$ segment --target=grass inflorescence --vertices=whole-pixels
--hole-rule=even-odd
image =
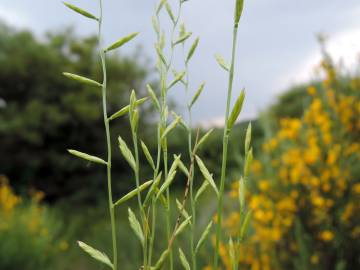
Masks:
[[[241,111],[246,92],[241,92],[232,110],[230,108],[235,68],[238,27],[244,4],[242,0],[235,0],[232,54],[230,67],[221,56],[216,56],[217,62],[229,75],[223,139],[223,150],[220,182],[210,171],[198,153],[199,149],[211,134],[212,129],[201,136],[201,130],[193,131],[192,110],[205,88],[205,82],[195,87],[193,92],[189,71],[189,66],[200,43],[200,39],[187,30],[182,22],[182,11],[188,0],[176,0],[176,8],[166,0],[161,0],[156,5],[152,23],[156,34],[155,51],[157,59],[156,66],[160,82],[159,87],[147,85],[148,97],[137,99],[136,90],[132,90],[128,105],[109,116],[107,108],[107,79],[106,54],[125,45],[137,36],[137,32],[129,34],[106,47],[102,46],[103,1],[99,0],[99,16],[68,3],[64,3],[68,8],[98,24],[99,54],[103,74],[101,83],[77,74],[63,73],[68,78],[101,89],[102,93],[102,106],[105,130],[107,158],[103,159],[77,150],[68,150],[72,155],[106,167],[110,221],[112,237],[112,256],[109,256],[85,243],[78,241],[79,246],[93,258],[114,270],[119,269],[115,214],[117,208],[122,206],[124,202],[136,197],[138,211],[128,208],[128,222],[142,248],[142,263],[134,269],[154,270],[159,269],[175,269],[175,261],[179,260],[184,269],[199,269],[198,261],[199,251],[212,232],[213,220],[208,220],[207,225],[198,229],[197,212],[201,211],[202,205],[198,203],[200,197],[207,188],[214,193],[217,201],[215,245],[212,268],[219,269],[219,244],[222,239],[221,234],[226,175],[227,153],[229,138],[232,129]],[[118,136],[119,150],[133,171],[134,179],[134,189],[119,199],[113,200],[111,171],[112,165],[112,153],[110,133],[110,122],[122,116],[128,116],[133,141],[127,142]],[[245,144],[245,160],[243,176],[240,180],[239,209],[242,220],[240,229],[235,242],[230,238],[229,243],[233,269],[238,269],[238,254],[236,246],[241,244],[246,233],[251,214],[245,207],[245,188],[252,159],[251,140],[251,125],[248,126]],[[139,107],[146,101],[151,102],[158,114],[157,130],[156,134],[157,148],[155,158],[144,142],[139,138],[138,131],[141,117]],[[168,146],[169,135],[175,128],[183,128],[187,134],[188,142],[188,164],[184,163],[181,156],[171,152]],[[175,87],[184,89],[187,95],[187,123],[182,116],[170,110],[168,94]],[[186,187],[180,199],[174,198],[170,189],[175,178],[185,178]],[[139,159],[143,153],[152,170],[152,179],[145,181],[141,179],[141,169]],[[165,238],[157,233],[158,211],[164,211],[166,218],[166,234]],[[178,247],[174,240],[185,231],[189,233],[188,246]],[[168,39],[162,27],[163,12],[171,23],[170,35]],[[182,68],[178,71],[174,64],[178,49],[182,49]],[[155,242],[164,241],[164,249],[155,258]],[[203,183],[194,183],[194,173],[200,174],[204,179]],[[171,204],[176,200],[176,208]],[[200,229],[201,235],[196,234]]]

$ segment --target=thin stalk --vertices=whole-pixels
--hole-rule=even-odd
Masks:
[[[223,148],[222,161],[221,174],[219,195],[218,199],[217,216],[216,239],[216,244],[214,258],[214,269],[218,269],[219,253],[219,248],[221,236],[222,220],[223,204],[224,190],[226,174],[227,158],[228,145],[229,137],[229,132],[230,132],[227,128],[230,109],[231,98],[233,86],[234,71],[236,51],[238,27],[236,23],[233,30],[232,54],[231,61],[231,65],[229,75],[228,86],[227,101],[226,105],[225,122],[223,138]]]
[[[151,266],[153,251],[155,237],[156,225],[156,201],[154,196],[152,199],[151,207],[152,215],[151,235],[150,239],[149,252],[149,265]],[[160,168],[161,154],[160,134],[160,131],[158,126],[157,137],[158,141],[157,158],[156,168],[154,172],[154,180],[158,177],[159,169]]]
[[[137,195],[138,205],[140,212],[143,230],[145,239],[144,238],[143,253],[143,266],[145,270],[147,269],[147,221],[145,211],[142,202],[141,196],[141,192],[138,192]],[[136,162],[135,169],[135,174],[136,186],[139,191],[140,185],[140,180],[139,173],[140,169],[139,164],[139,160],[138,141],[137,134],[135,130],[132,130],[132,136],[134,148],[135,156],[135,164]]]
[[[171,33],[171,53],[170,60],[168,64],[165,68],[165,72],[163,74],[165,81],[168,76],[168,73],[172,65],[174,53],[174,43],[173,43],[175,31],[179,21],[181,12],[182,3],[183,2],[179,1],[179,7],[177,15]],[[171,209],[170,192],[169,187],[166,191],[166,196],[168,205],[166,211],[167,211],[166,220],[167,240],[170,241],[171,239]],[[168,175],[168,161],[167,142],[167,138],[164,138],[163,149],[163,156],[164,166],[165,180]],[[167,102],[167,89],[162,89],[162,93],[165,93],[162,99],[163,100],[162,109],[162,117],[161,115],[162,120],[163,128],[166,129],[166,119],[164,110],[166,106]],[[172,248],[170,247],[169,253],[170,265],[170,270],[173,270],[174,264]],[[166,88],[166,84],[162,86]]]
[[[100,55],[103,75],[102,92],[103,114],[105,129],[106,133],[107,151],[107,173],[108,195],[108,200],[109,208],[111,223],[112,239],[113,253],[113,270],[117,270],[117,250],[116,231],[115,214],[113,201],[112,194],[111,167],[112,156],[111,149],[111,140],[110,133],[109,122],[107,114],[107,80],[106,65],[105,54],[101,47],[102,33],[101,34],[102,27],[103,11],[102,4],[102,0],[99,0],[100,8],[100,16],[98,26],[99,24],[98,36],[100,48]]]
[[[194,167],[190,176],[190,198],[191,210],[192,222],[190,226],[191,233],[190,242],[190,246],[192,265],[192,270],[197,270],[197,259],[195,251],[195,238],[196,230],[195,232],[196,224],[196,207],[193,192],[193,180],[194,172],[195,168]],[[194,164],[194,157],[192,153],[192,113],[190,104],[188,104],[187,108],[189,120],[188,123],[188,149],[189,157],[191,164]],[[189,95],[189,81],[190,83],[188,62],[186,60],[184,50],[185,46],[183,44],[183,50],[185,70],[186,74],[185,91],[188,97],[187,98],[190,102]]]

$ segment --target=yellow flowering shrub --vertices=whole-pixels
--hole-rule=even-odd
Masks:
[[[264,143],[262,154],[253,164],[253,177],[249,180],[252,190],[246,194],[248,206],[253,211],[252,220],[252,229],[245,244],[240,246],[240,269],[262,270],[279,269],[360,269],[359,255],[360,249],[360,91],[360,76],[347,77],[340,74],[330,59],[327,58],[320,64],[325,77],[320,85],[307,87],[309,102],[301,118],[284,118],[279,120],[278,130]],[[228,215],[224,223],[229,236],[237,234],[240,218],[237,211]],[[221,253],[224,269],[230,269],[228,246],[223,243]],[[230,195],[231,199],[237,197],[238,187],[234,185]]]
[[[54,258],[59,252],[68,250],[68,244],[65,240],[61,240],[60,230],[62,226],[54,216],[50,214],[46,208],[40,204],[44,194],[38,191],[33,191],[29,200],[23,199],[15,194],[12,189],[7,178],[0,175],[0,269],[12,270],[13,269],[24,269],[28,270],[35,269],[53,269],[50,262],[54,262]]]

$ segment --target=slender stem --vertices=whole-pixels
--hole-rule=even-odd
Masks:
[[[190,226],[191,233],[190,242],[190,246],[192,265],[192,270],[197,270],[197,259],[195,251],[196,217],[196,207],[193,192],[194,187],[193,182],[193,178],[195,169],[194,167],[190,176],[190,198],[191,210],[192,222]],[[189,120],[188,123],[188,146],[189,158],[192,165],[194,162],[192,151],[192,111],[189,103],[187,107]],[[187,96],[188,101],[190,101],[189,96],[189,86],[190,80],[188,63],[185,56],[184,49],[185,47],[183,43],[183,50],[185,70],[186,74],[185,89]]]
[[[227,158],[228,145],[229,137],[229,130],[227,129],[228,119],[230,111],[230,107],[232,91],[233,85],[234,71],[236,51],[238,28],[236,24],[233,31],[232,55],[229,75],[228,88],[226,108],[225,119],[225,124],[223,138],[223,145],[222,164],[221,171],[220,188],[218,200],[217,218],[216,237],[216,244],[214,258],[214,269],[218,269],[219,253],[219,248],[221,237],[222,220],[223,202],[224,190],[226,174]]]
[[[149,250],[149,265],[151,266],[153,250],[155,237],[156,225],[156,201],[154,196],[152,199],[151,209],[152,207],[152,217],[151,234]],[[158,126],[157,131],[158,148],[157,151],[157,159],[156,168],[154,172],[154,178],[153,176],[154,182],[158,175],[160,166],[161,158],[161,152],[160,133],[160,126]]]
[[[174,43],[173,43],[175,31],[179,21],[181,12],[182,3],[183,2],[179,1],[179,7],[178,11],[177,16],[173,25],[171,33],[171,53],[170,60],[168,64],[165,68],[164,77],[166,81],[169,71],[172,65],[174,53]],[[169,187],[166,191],[166,196],[168,205],[167,206],[166,224],[167,236],[168,241],[172,240],[171,239],[171,209],[170,192]],[[167,138],[164,138],[163,153],[164,164],[165,180],[168,174],[168,161],[167,142]],[[174,264],[172,248],[170,246],[169,256],[170,260],[170,270],[173,270]],[[167,89],[162,90],[162,92],[165,93],[163,97],[163,110],[167,103],[167,97],[166,93]],[[164,109],[162,115],[163,121],[163,127],[166,128],[166,120]]]
[[[140,172],[139,160],[138,139],[137,135],[136,130],[132,129],[132,136],[134,148],[135,156],[135,166],[136,166],[135,170],[135,174],[136,186],[138,190],[137,195],[138,205],[140,213],[142,224],[144,235],[144,244],[142,245],[143,251],[143,266],[145,270],[147,270],[147,243],[148,239],[147,235],[147,220],[144,208],[142,202],[140,188],[140,183],[139,170]]]
[[[102,68],[103,74],[102,93],[103,113],[104,122],[106,134],[107,150],[107,171],[108,193],[108,200],[109,208],[111,223],[112,239],[113,253],[113,270],[117,270],[117,250],[116,233],[115,214],[113,201],[112,194],[111,167],[112,160],[111,145],[111,140],[110,133],[109,122],[107,114],[107,79],[106,66],[105,53],[100,46],[100,54]],[[100,6],[99,31],[98,35],[99,43],[101,45],[102,36],[101,32],[102,26],[103,9],[102,4],[102,0],[99,0]]]

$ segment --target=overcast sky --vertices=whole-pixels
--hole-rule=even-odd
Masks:
[[[242,118],[252,117],[276,99],[277,95],[293,84],[308,80],[314,77],[312,69],[320,59],[318,44],[315,35],[320,32],[330,35],[329,50],[337,58],[342,57],[348,63],[354,62],[360,51],[360,0],[245,0],[245,7],[239,30],[239,41],[234,93],[234,97],[243,86],[247,91],[247,100]],[[227,84],[227,74],[219,68],[214,58],[214,54],[219,53],[226,59],[230,59],[230,51],[232,28],[233,7],[235,0],[189,0],[185,5],[182,21],[187,25],[188,30],[201,39],[197,52],[191,63],[191,85],[194,90],[202,81],[206,81],[206,88],[194,109],[195,121],[205,123],[217,123],[223,118]],[[0,0],[0,18],[12,25],[29,28],[39,36],[48,30],[58,30],[70,25],[74,25],[77,33],[83,35],[95,33],[97,27],[91,20],[87,20],[67,10],[59,0]],[[106,43],[110,43],[118,38],[137,30],[142,34],[136,39],[136,43],[142,46],[146,57],[153,59],[153,46],[155,38],[151,25],[151,18],[155,4],[155,0],[104,0],[105,10],[104,30]],[[96,0],[67,0],[70,2],[96,14],[98,7]],[[185,97],[181,89],[174,89],[173,94],[181,106]],[[178,0],[167,0],[175,9]],[[168,17],[163,17],[163,25],[169,25]],[[128,46],[124,53],[134,53]]]

